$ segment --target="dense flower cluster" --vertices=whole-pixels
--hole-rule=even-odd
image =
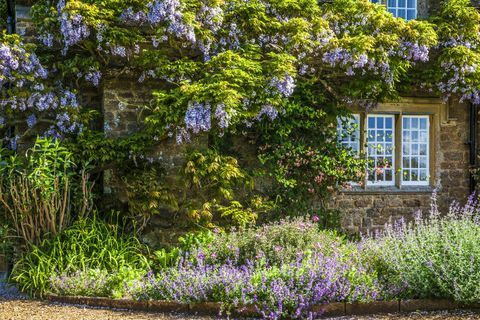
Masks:
[[[42,79],[47,78],[48,74],[47,70],[43,67],[38,58],[34,53],[28,52],[22,47],[22,43],[8,44],[10,43],[0,43],[0,87],[8,83],[22,88],[26,83],[25,78],[29,76]]]
[[[65,55],[70,47],[76,44],[82,40],[90,36],[90,29],[86,24],[82,15],[76,14],[70,16],[69,13],[65,10],[66,4],[65,0],[60,0],[57,5],[58,15],[58,19],[60,23],[60,30],[62,37],[64,46],[62,52]],[[47,45],[51,44],[51,39],[48,35],[47,37],[43,39],[47,39]]]
[[[270,85],[274,88],[276,89],[276,91],[286,97],[288,97],[292,95],[295,88],[295,82],[294,78],[290,75],[286,74],[284,78],[280,79],[276,77],[272,78]]]
[[[277,109],[271,105],[267,104],[269,105],[264,105],[256,116],[255,119],[257,120],[261,120],[264,115],[272,121],[276,119],[278,117],[278,113],[279,113]]]
[[[442,81],[437,84],[438,89],[443,93],[446,98],[450,97],[453,94],[458,94],[461,101],[470,101],[475,104],[480,104],[480,90],[473,81],[469,78],[476,75],[479,71],[477,65],[464,65],[461,67],[451,62],[443,62],[441,65],[444,71],[444,76],[445,82]]]
[[[404,41],[401,45],[399,49],[399,55],[403,58],[410,61],[417,62],[427,62],[429,59],[429,48],[425,45],[420,45],[417,43],[412,43],[408,41]]]
[[[195,102],[190,104],[185,115],[185,122],[186,128],[196,134],[201,132],[205,132],[210,130],[211,126],[211,108],[209,103],[204,104]]]
[[[218,122],[218,126],[222,129],[225,129],[229,127],[231,121],[233,116],[237,113],[234,109],[230,112],[227,111],[224,104],[222,103],[223,104],[218,104],[215,110],[215,114],[214,115]]]

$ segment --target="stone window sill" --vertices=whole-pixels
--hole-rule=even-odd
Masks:
[[[396,186],[368,186],[365,188],[358,186],[354,186],[350,189],[345,189],[340,192],[346,194],[360,194],[373,195],[378,194],[382,195],[387,194],[431,194],[434,189],[432,186],[403,186],[400,188]]]

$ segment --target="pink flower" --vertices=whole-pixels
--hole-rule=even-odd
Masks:
[[[321,221],[320,220],[320,218],[316,215],[315,215],[312,217],[312,221],[315,222]]]

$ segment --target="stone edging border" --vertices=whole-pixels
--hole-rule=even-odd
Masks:
[[[338,302],[315,306],[312,311],[321,312],[323,317],[330,317],[352,315],[369,315],[381,313],[411,312],[418,311],[452,310],[457,309],[480,309],[480,304],[464,304],[444,299],[417,299],[415,300],[379,301],[367,303],[354,303]],[[200,303],[183,303],[164,301],[139,301],[127,299],[116,299],[96,297],[60,296],[52,295],[48,295],[45,300],[59,303],[83,305],[94,307],[99,307],[117,309],[126,309],[138,311],[155,312],[174,312],[218,316],[221,312],[221,303],[210,302]],[[246,306],[234,311],[234,315],[244,317],[258,317],[259,315],[254,306]]]

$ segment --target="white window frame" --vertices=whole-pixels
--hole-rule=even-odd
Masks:
[[[402,149],[400,154],[401,168],[401,175],[400,173],[401,181],[401,185],[406,186],[426,186],[430,185],[430,141],[431,137],[430,136],[430,117],[427,115],[402,115],[401,120]],[[404,156],[404,144],[406,143],[404,139],[404,130],[411,131],[411,127],[408,129],[404,129],[404,118],[415,119],[426,119],[426,135],[427,139],[426,144],[426,166],[425,170],[427,171],[426,181],[406,181],[402,179],[404,179],[403,168],[404,170],[403,164]],[[405,169],[412,169],[412,167],[408,167],[410,168]],[[409,155],[409,156],[411,160],[411,155]]]
[[[392,152],[391,156],[392,160],[391,166],[392,174],[392,181],[374,181],[368,180],[368,176],[369,170],[367,163],[367,186],[396,186],[396,174],[395,170],[396,166],[395,160],[396,162],[395,156],[396,140],[395,115],[387,114],[367,114],[366,119],[365,132],[367,136],[366,141],[366,151],[367,161],[369,158],[369,143],[368,138],[370,129],[368,125],[370,118],[375,118],[375,123],[377,123],[377,118],[383,118],[385,119],[390,118],[392,121],[392,129],[391,127],[392,135]],[[377,131],[376,124],[375,126],[375,132]],[[387,130],[385,127],[383,130]],[[385,153],[384,156],[388,156]],[[376,143],[376,136],[375,141]]]

